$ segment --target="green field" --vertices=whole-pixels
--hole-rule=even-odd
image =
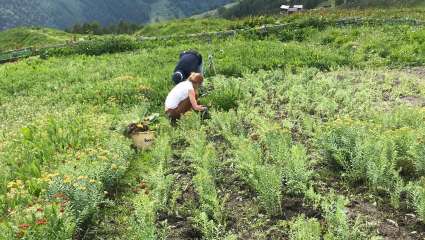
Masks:
[[[131,37],[111,38],[81,46],[52,51],[41,58],[35,57],[0,66],[0,239],[281,239],[423,239],[425,235],[425,52],[425,29],[423,25],[405,19],[423,21],[425,9],[413,9],[324,12],[311,12],[290,17],[261,17],[230,21],[224,20],[186,20],[154,25],[142,29],[139,35],[162,35],[249,28],[266,24],[289,23],[289,28],[270,31],[249,31],[227,38],[214,38],[210,44],[203,39],[177,39],[137,42]],[[203,121],[197,113],[188,113],[176,128],[171,127],[163,112],[163,102],[172,86],[170,76],[179,53],[190,48],[196,48],[206,57],[213,53],[215,69],[206,65],[206,95],[199,100],[210,107],[211,118]],[[154,147],[149,151],[135,152],[121,132],[129,123],[139,121],[151,113],[160,113]],[[348,17],[368,20],[339,25],[334,22]]]

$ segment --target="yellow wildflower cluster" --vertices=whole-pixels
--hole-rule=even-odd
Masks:
[[[24,181],[17,179],[19,180],[12,181],[7,184],[7,188],[12,189],[16,188],[19,189],[23,189],[25,186],[23,182]]]
[[[81,180],[87,180],[88,178],[88,176],[80,176],[76,179]]]
[[[12,181],[7,184],[8,191],[6,195],[8,199],[13,199],[19,196],[21,196],[28,195],[28,191],[25,189],[25,185],[23,181],[21,180],[14,180],[16,181]]]
[[[140,85],[139,88],[139,92],[143,92],[144,93],[148,92],[152,90],[150,87],[144,85]]]
[[[115,164],[112,164],[111,167],[112,170],[116,171],[118,168],[119,167]]]
[[[108,101],[112,103],[115,103],[117,100],[118,99],[114,96],[112,96],[108,98]]]
[[[43,174],[41,178],[42,181],[50,183],[52,182],[52,179],[60,175],[57,173],[51,173],[49,174]]]
[[[63,179],[64,179],[64,183],[67,183],[65,184],[70,183],[71,183],[72,179],[70,176],[66,175],[65,175]]]
[[[86,190],[86,187],[85,187],[80,184],[83,184],[84,182],[88,182],[91,184],[95,184],[99,182],[94,179],[92,179],[85,175],[77,176],[79,177],[74,178],[71,176],[65,175],[63,178],[63,182],[66,184],[72,184],[73,187],[80,190]]]
[[[387,130],[383,132],[388,135],[393,135],[406,134],[410,132],[413,132],[414,130],[414,129],[407,127],[402,127],[398,129],[387,129]]]
[[[113,81],[127,81],[136,79],[137,78],[131,75],[121,75],[123,76],[119,76],[113,79]]]

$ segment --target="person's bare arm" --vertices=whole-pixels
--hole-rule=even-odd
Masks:
[[[194,110],[199,111],[204,111],[205,109],[205,107],[201,105],[198,105],[196,98],[196,94],[194,90],[192,89],[190,90],[189,91],[189,98],[191,103]]]

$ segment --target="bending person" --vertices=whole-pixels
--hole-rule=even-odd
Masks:
[[[179,84],[181,82],[185,81],[190,75],[193,72],[202,74],[203,68],[202,70],[203,59],[201,54],[196,51],[192,50],[188,51],[186,51],[180,54],[180,57],[176,67],[172,76],[172,79],[175,85]]]
[[[198,104],[197,99],[197,92],[202,83],[204,79],[200,73],[192,73],[187,80],[182,82],[178,84],[171,90],[166,99],[165,104],[165,111],[167,115],[174,124],[182,115],[192,109],[198,111],[205,111],[207,108],[204,106]]]

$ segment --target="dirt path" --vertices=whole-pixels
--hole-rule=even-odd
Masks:
[[[425,227],[419,220],[414,213],[408,213],[405,211],[396,211],[388,206],[376,206],[376,204],[360,200],[352,200],[348,208],[350,218],[354,220],[355,218],[359,216],[363,217],[366,221],[377,229],[377,234],[385,239],[391,240],[402,239],[408,239],[417,240],[425,238]]]

